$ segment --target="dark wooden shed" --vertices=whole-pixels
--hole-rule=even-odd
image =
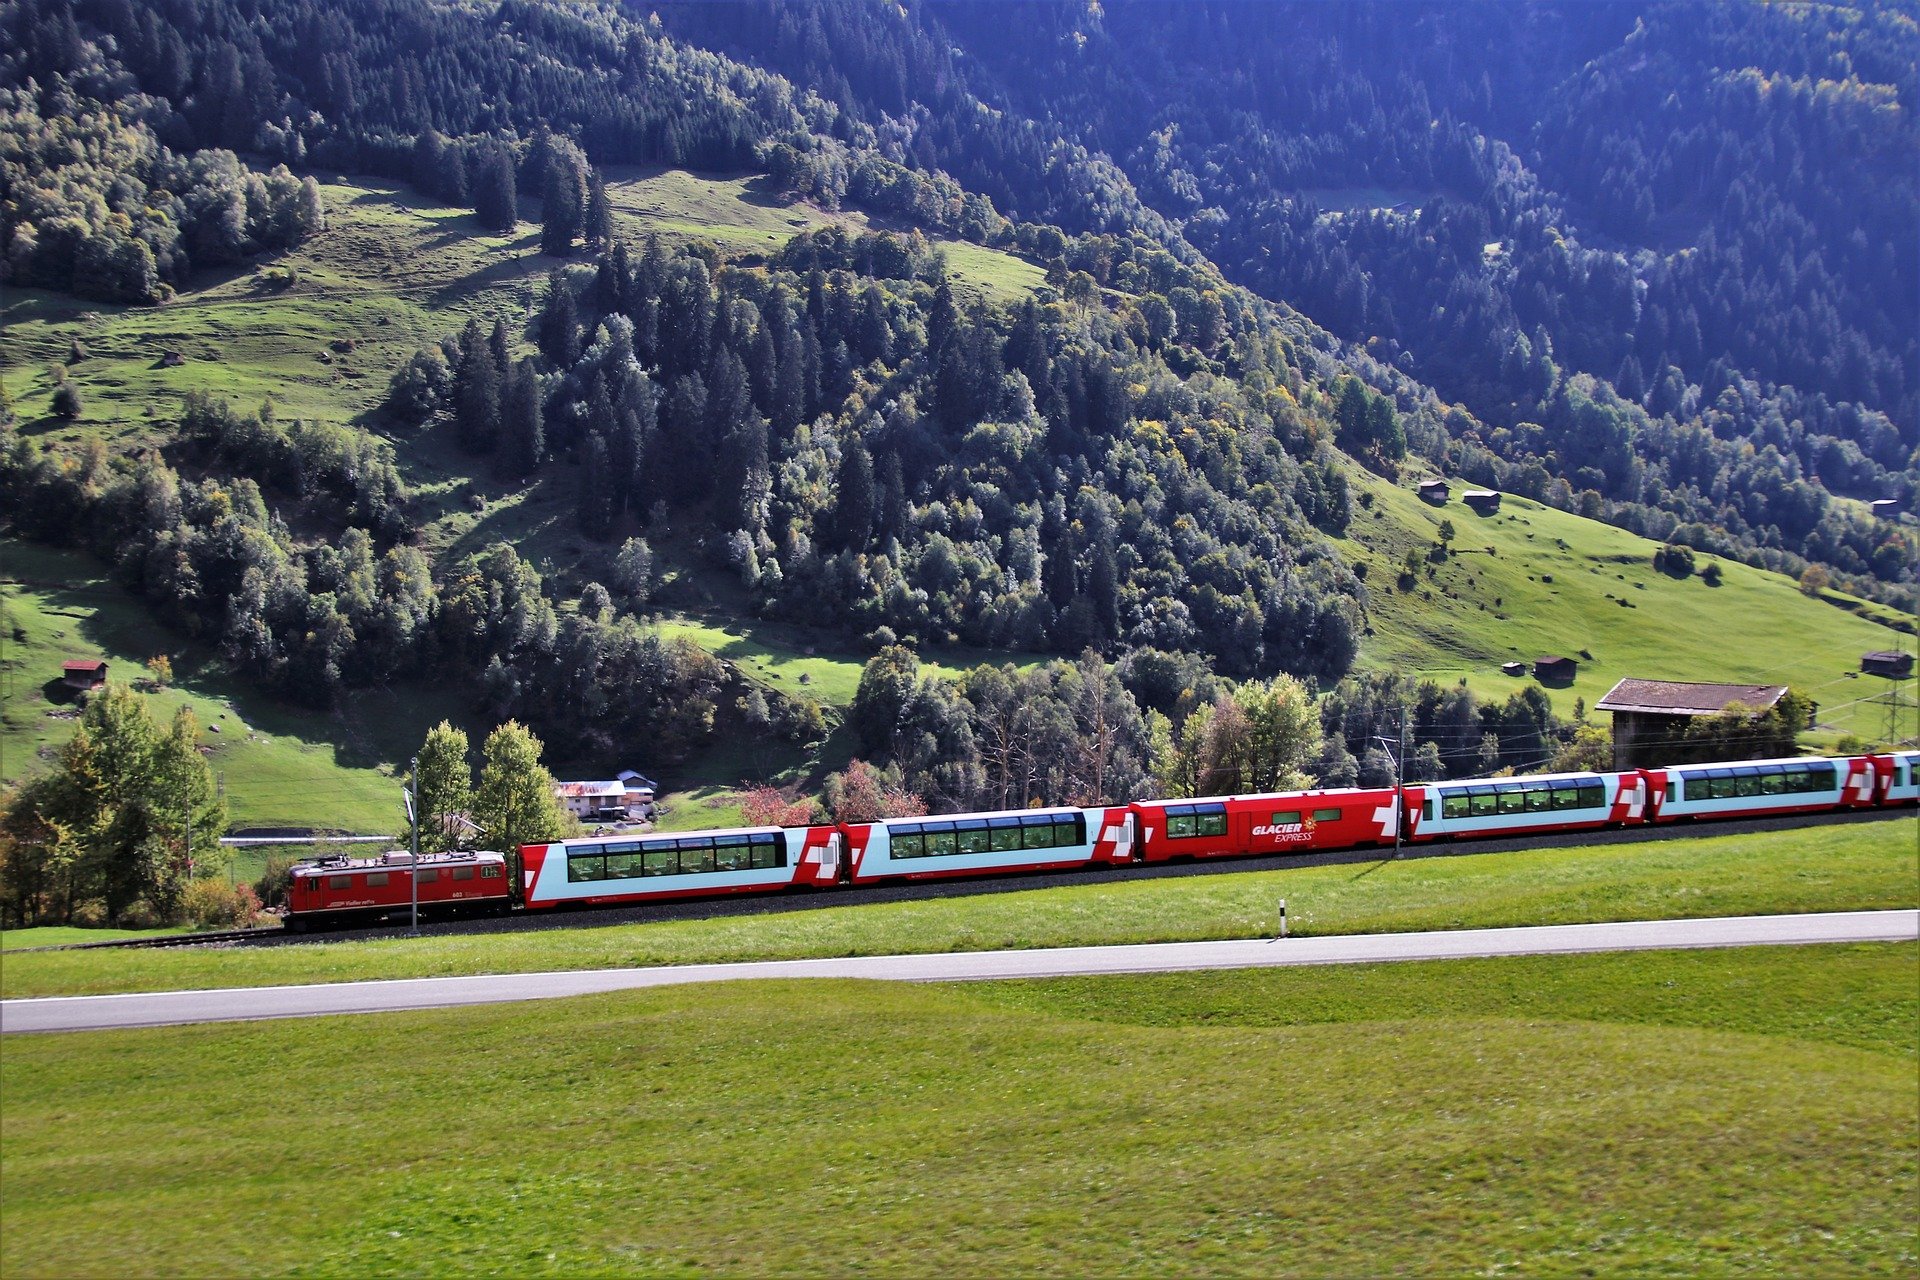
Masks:
[[[1553,655],[1537,657],[1532,667],[1535,678],[1547,683],[1569,683],[1577,676],[1578,661],[1568,657]]]
[[[1422,500],[1438,505],[1444,505],[1449,499],[1451,490],[1447,480],[1435,478],[1419,482],[1418,493]]]
[[[1470,490],[1463,493],[1462,498],[1463,503],[1480,515],[1490,515],[1499,512],[1501,501],[1501,494],[1495,491],[1483,490]]]
[[[1913,655],[1900,651],[1876,651],[1862,654],[1860,668],[1863,673],[1898,679],[1908,678],[1912,673],[1914,662]]]

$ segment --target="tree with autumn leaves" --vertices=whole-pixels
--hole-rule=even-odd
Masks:
[[[146,700],[125,685],[112,682],[90,694],[73,737],[59,750],[55,771],[24,781],[0,802],[0,920],[11,926],[64,923],[166,924],[182,918],[187,893],[196,876],[224,873],[227,861],[218,840],[228,817],[211,769],[199,751],[200,728],[190,707],[181,706],[164,728],[152,717]]]

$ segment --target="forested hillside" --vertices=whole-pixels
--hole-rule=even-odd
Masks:
[[[1869,520],[1858,497],[1913,494],[1915,429],[1911,219],[1912,51],[1898,15],[1739,11],[1693,30],[1666,8],[963,5],[457,5],[428,0],[0,0],[0,255],[19,337],[5,357],[0,493],[12,535],[91,550],[172,629],[284,704],[324,716],[398,686],[466,689],[476,718],[521,718],[577,757],[604,761],[637,742],[662,759],[692,759],[728,729],[815,753],[843,710],[808,692],[759,686],[653,618],[663,605],[776,624],[875,659],[883,716],[864,681],[826,766],[860,751],[897,767],[878,781],[950,805],[1187,787],[1234,755],[1233,734],[1366,666],[1366,643],[1402,664],[1412,615],[1473,585],[1423,519],[1377,494],[1436,468],[1673,543],[1811,578],[1793,607],[1815,609],[1825,581],[1892,600],[1915,556],[1911,526]],[[1542,690],[1506,699],[1372,676],[1341,687],[1315,777],[1377,780],[1391,765],[1372,743],[1400,705],[1452,709],[1412,717],[1426,775],[1537,764],[1582,745]],[[1023,668],[921,681],[909,649],[1022,653]],[[1018,763],[987,750],[993,734],[1063,744]]]
[[[1410,374],[1458,405],[1442,437],[1415,444],[1471,478],[1603,515],[1629,528],[1798,572],[1803,556],[1870,583],[1899,576],[1906,548],[1831,496],[1912,498],[1920,430],[1920,312],[1916,312],[1916,28],[1911,14],[1887,7],[1644,4],[927,4],[906,10],[823,0],[786,6],[661,5],[667,26],[817,85],[915,164],[943,166],[1020,218],[1183,236],[1235,279],[1300,309],[1365,352],[1358,362],[1380,389],[1418,395],[1398,378]]]

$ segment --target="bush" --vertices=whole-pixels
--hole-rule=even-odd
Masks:
[[[260,904],[251,885],[229,885],[216,878],[196,879],[188,888],[183,898],[183,911],[189,921],[199,928],[226,928],[251,927],[260,911]]]
[[[269,854],[262,875],[253,885],[253,891],[259,903],[266,906],[284,905],[289,898],[291,878],[290,870],[300,859],[288,854]]]
[[[78,419],[83,411],[83,404],[78,390],[72,383],[62,380],[53,392],[51,403],[51,410],[54,416],[69,421]]]

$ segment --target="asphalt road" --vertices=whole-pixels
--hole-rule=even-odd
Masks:
[[[760,962],[12,1000],[0,1002],[0,1033],[68,1031],[423,1009],[560,997],[678,984],[749,979],[844,978],[904,981],[963,981],[1518,955],[1789,944],[1920,940],[1920,910],[1887,910],[1342,936]]]

